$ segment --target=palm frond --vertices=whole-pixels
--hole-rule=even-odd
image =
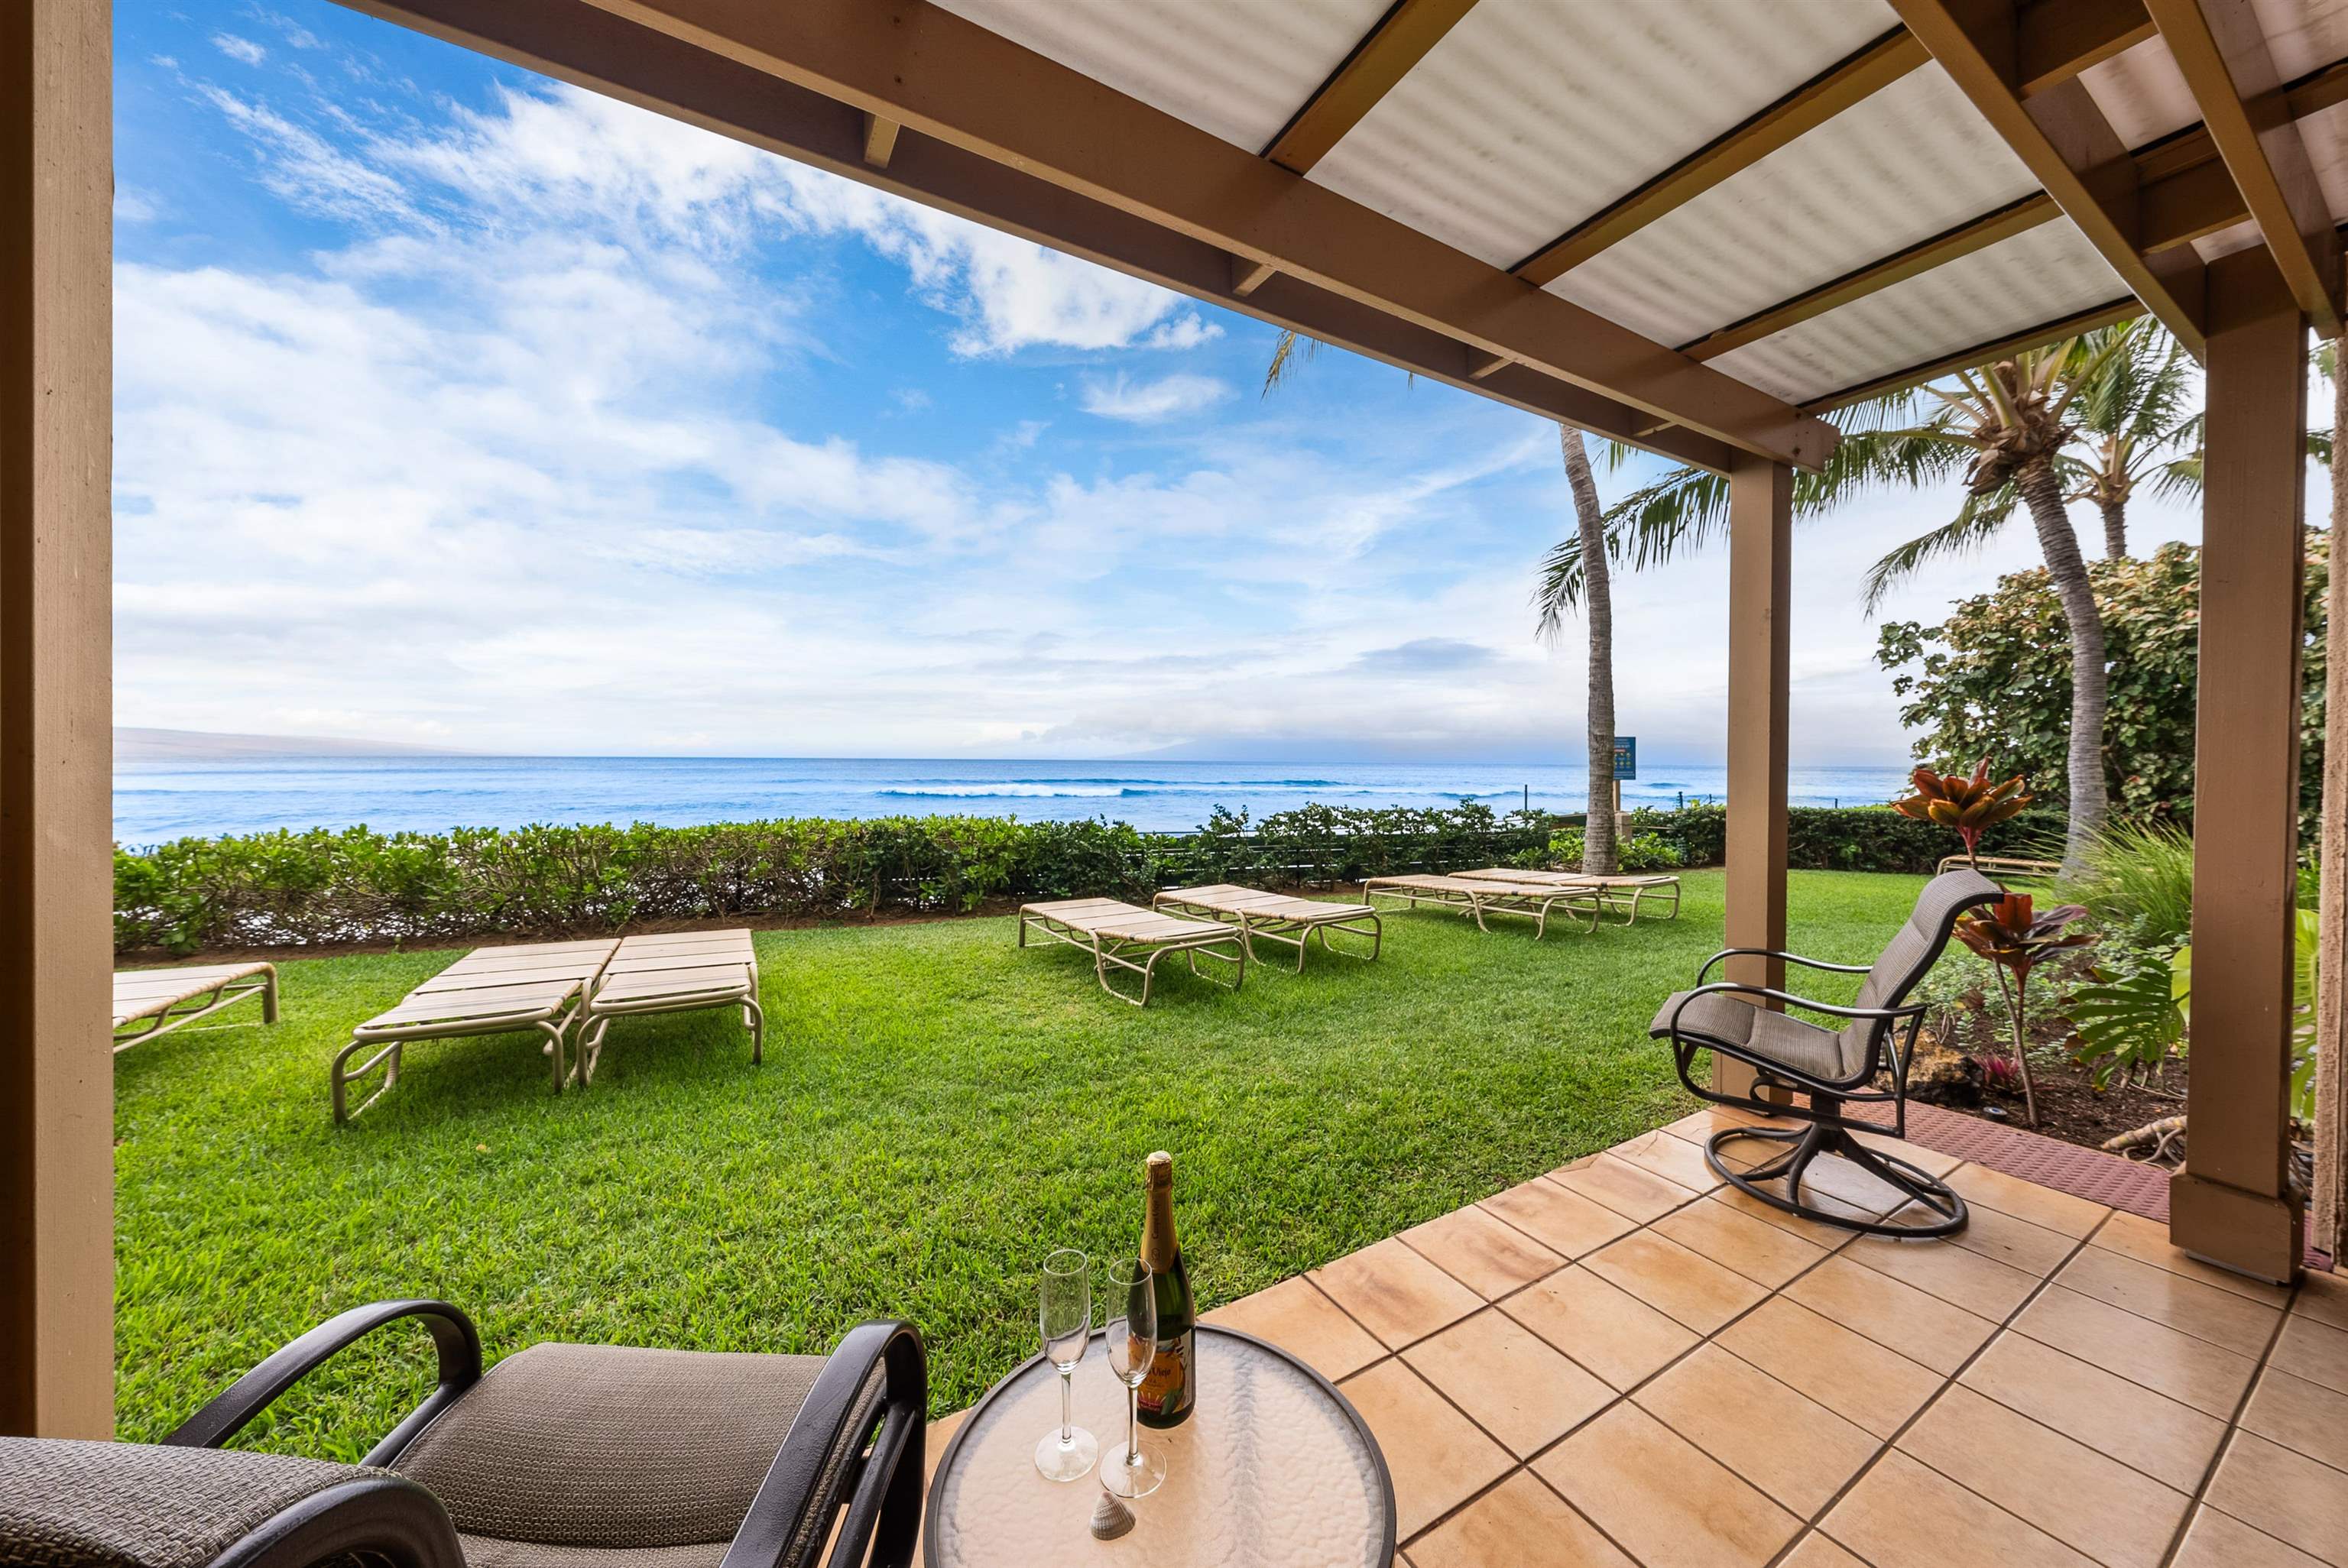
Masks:
[[[1894,587],[1931,561],[1971,552],[1981,548],[2008,522],[2020,500],[2018,489],[2008,484],[1982,495],[1968,496],[1955,517],[1947,524],[1909,541],[1885,555],[1870,568],[1863,588],[1863,606],[1870,617]]]
[[[1297,369],[1296,352],[1302,346],[1303,358],[1309,360],[1316,356],[1323,344],[1319,340],[1307,337],[1292,329],[1282,329],[1266,367],[1262,392],[1266,396]]]

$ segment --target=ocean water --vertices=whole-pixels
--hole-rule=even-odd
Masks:
[[[1148,830],[1186,831],[1203,823],[1216,805],[1260,815],[1313,802],[1346,806],[1442,806],[1478,801],[1503,813],[1524,804],[1564,812],[1587,804],[1583,767],[1515,764],[1376,764],[460,756],[365,758],[254,756],[225,761],[120,764],[114,777],[115,835],[127,846],[181,837],[364,824],[382,831],[641,821],[674,825],[789,816],[858,818],[899,815],[982,815],[1038,819],[1112,818]],[[1886,801],[1903,792],[1904,774],[1897,767],[1796,768],[1790,780],[1794,804],[1855,804]],[[1642,777],[1622,786],[1625,806],[1725,797],[1725,772],[1717,765],[1681,765],[1642,759]]]

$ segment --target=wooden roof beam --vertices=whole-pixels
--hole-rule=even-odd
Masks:
[[[2144,0],[2027,0],[2016,15],[2016,82],[2024,97],[2051,89],[2156,34]]]
[[[926,137],[901,137],[885,170],[864,161],[864,113],[573,0],[503,0],[492,7],[473,0],[343,0],[348,6],[501,60],[1038,242],[1412,372],[1684,463],[1725,472],[1735,454],[1720,441],[1680,428],[1643,438],[1646,412],[1523,366],[1478,380],[1469,374],[1475,353],[1454,337],[1290,277],[1272,275],[1244,298],[1232,295],[1234,259],[1229,252],[981,156]]]
[[[1787,145],[1925,63],[1929,56],[1904,26],[1888,33],[1737,125],[1519,262],[1511,271],[1529,282],[1544,286],[1610,247]]]
[[[863,118],[865,126],[863,157],[865,162],[874,168],[885,169],[889,166],[901,127],[893,121],[868,113]]]
[[[2148,0],[2148,8],[2202,112],[2204,126],[2296,302],[2322,336],[2337,337],[2343,329],[2342,257],[2331,215],[2260,24],[2247,0]]]
[[[2139,174],[2135,161],[2078,77],[2024,98],[2016,83],[2018,26],[2013,0],[1891,0],[1894,8],[2127,286],[2199,359],[2204,352],[2205,268],[2190,247],[2178,246],[2147,256],[2142,246]]]
[[[1298,174],[1306,173],[1355,126],[1472,7],[1476,0],[1398,0],[1263,151],[1263,158]]]
[[[923,0],[802,0],[782,6],[754,0],[591,0],[595,7],[857,109],[900,120],[923,144],[954,146],[1186,237],[1276,268],[1282,274],[1648,413],[1757,456],[1813,467],[1839,439],[1830,425],[1462,251]]]

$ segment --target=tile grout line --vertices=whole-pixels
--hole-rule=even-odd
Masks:
[[[2206,1465],[2200,1481],[2190,1495],[2188,1507],[2160,1562],[2160,1568],[2171,1568],[2199,1511],[2204,1507],[2206,1495],[2242,1430],[2240,1422],[2263,1379],[2275,1348],[2291,1318],[2291,1310],[2304,1287],[2301,1283],[2293,1283],[2265,1346],[2241,1391],[2223,1434]]]
[[[1809,1534],[1826,1535],[1822,1523],[1879,1464],[1884,1456],[1896,1450],[1900,1442],[1940,1401],[1945,1394],[2013,1322],[2052,1285],[2054,1275],[2065,1267],[2089,1244],[2087,1235],[2074,1239],[2072,1248],[1997,1325],[1993,1333],[1982,1340],[1941,1383],[1880,1445],[1876,1451],[1809,1520],[1805,1528],[1772,1559],[1766,1568],[1776,1568]],[[1993,1508],[2051,1540],[2055,1538],[2020,1515],[1910,1455],[1913,1462]],[[1827,1539],[1856,1557],[1859,1553],[1838,1539],[1828,1534]],[[2099,1230],[2103,1222],[2099,1221],[2095,1228]]]

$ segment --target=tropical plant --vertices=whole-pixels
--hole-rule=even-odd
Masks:
[[[1877,661],[1890,671],[1920,756],[1968,756],[1993,748],[2008,767],[2027,773],[2043,796],[2059,796],[2071,709],[2071,671],[2062,606],[2042,569],[2002,577],[1992,590],[1957,602],[1939,625],[1893,621],[1880,630]],[[2137,559],[2092,562],[2088,568],[2104,619],[2109,670],[2105,774],[2115,818],[2189,826],[2194,784],[2200,556],[2196,547],[2170,543]],[[2314,533],[2308,538],[2303,602],[2302,832],[2304,843],[2315,843],[2322,790],[2330,534]]]
[[[2065,905],[2040,913],[2034,910],[2032,895],[2010,893],[1982,913],[1970,912],[1958,917],[1954,933],[1958,939],[2012,979],[2013,1065],[2024,1090],[2027,1120],[2034,1128],[2038,1122],[2024,1023],[2029,979],[2034,968],[2055,952],[2085,946],[2096,939],[2090,934],[2065,929],[2087,913],[2080,905]]]
[[[2082,868],[2061,883],[2065,897],[2085,907],[2101,929],[2127,932],[2130,939],[2165,957],[2189,936],[2192,911],[2193,851],[2191,836],[2172,825],[2122,822],[2112,825],[2089,848]]]
[[[2076,400],[2078,435],[2057,458],[2070,500],[2094,505],[2103,526],[2106,559],[2127,558],[2127,507],[2137,488],[2148,479],[2164,490],[2178,483],[2181,464],[2189,462],[2198,480],[2198,456],[2187,457],[2187,449],[2198,447],[2201,422],[2190,355],[2155,319],[2146,315],[2086,335],[2090,345],[2107,336],[2117,345],[2100,374]]]
[[[1620,868],[1614,806],[1614,695],[1612,661],[1612,594],[1605,553],[1598,545],[1604,536],[1605,521],[1582,432],[1560,422],[1559,429],[1561,457],[1576,514],[1576,534],[1558,549],[1589,550],[1595,569],[1577,576],[1573,594],[1562,596],[1545,590],[1537,594],[1540,635],[1550,641],[1560,634],[1564,620],[1586,600],[1587,657],[1587,774],[1590,806],[1581,857],[1581,869],[1592,875],[1612,875]],[[1282,330],[1267,365],[1262,390],[1267,395],[1294,371],[1300,348],[1306,360],[1317,354],[1321,343],[1291,330]],[[1607,443],[1610,457],[1618,462],[1624,449]]]
[[[2183,1040],[2189,979],[2175,965],[2176,951],[2113,947],[2109,942],[2086,980],[2069,989],[2062,1006],[2082,1043],[2075,1053],[2099,1091],[2116,1075],[2142,1083],[2158,1072]]]
[[[2034,798],[2024,791],[2024,778],[2020,774],[1995,784],[1988,778],[1989,758],[1983,754],[1971,775],[1940,774],[1924,765],[1914,770],[1910,781],[1918,793],[1893,803],[1893,808],[1902,815],[1951,828],[1957,832],[1969,857],[1978,871],[1978,845],[1984,831],[2020,814]]]

